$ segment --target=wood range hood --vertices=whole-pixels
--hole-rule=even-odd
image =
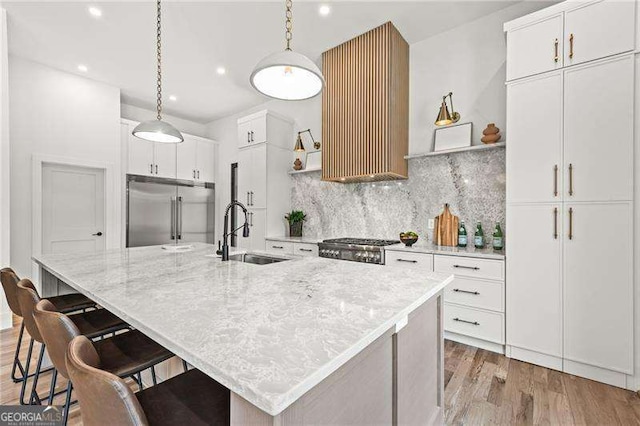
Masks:
[[[409,45],[390,21],[372,30],[323,53],[323,71],[326,81],[326,86],[322,96],[322,133],[323,137],[322,180],[347,183],[407,179],[408,175],[407,160],[403,159],[408,152],[409,102]]]

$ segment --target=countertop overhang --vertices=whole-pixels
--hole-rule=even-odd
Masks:
[[[420,275],[402,268],[337,261],[316,257],[294,258],[284,262],[267,265],[255,265],[235,261],[223,262],[218,257],[211,257],[215,250],[213,245],[195,244],[195,249],[187,252],[167,252],[159,246],[106,251],[96,254],[38,255],[33,259],[55,277],[89,297],[251,403],[271,415],[277,415],[420,306],[443,290],[454,277],[435,273]]]

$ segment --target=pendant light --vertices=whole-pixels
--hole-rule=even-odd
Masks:
[[[286,0],[286,23],[285,27],[286,49],[268,56],[259,62],[250,76],[250,82],[256,90],[269,97],[284,100],[302,100],[312,98],[321,92],[325,83],[322,73],[315,63],[305,56],[291,50],[292,28],[292,0]]]
[[[178,130],[166,121],[162,121],[162,87],[161,56],[161,1],[157,0],[157,119],[144,122],[135,127],[132,134],[137,137],[151,142],[170,143],[178,143],[183,142],[184,138]]]

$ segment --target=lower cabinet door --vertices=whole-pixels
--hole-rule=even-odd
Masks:
[[[500,313],[492,312],[445,303],[444,316],[444,327],[446,331],[464,335],[500,344],[504,344],[504,316]]]
[[[558,357],[562,357],[562,284],[561,277],[562,217],[561,204],[523,204],[507,206],[507,227],[509,235],[506,247],[506,272],[507,276],[506,305],[506,344],[524,349]]]
[[[288,255],[293,254],[294,250],[294,243],[290,242],[277,241],[271,240],[266,240],[266,251],[271,252],[278,254]]]
[[[633,213],[631,202],[612,203],[567,203],[565,210],[565,224],[568,228],[563,236],[565,265],[564,272],[564,355],[565,359],[628,374],[633,374]]]
[[[266,209],[251,209],[248,213],[248,217],[250,228],[251,249],[263,251],[266,249],[266,242],[265,238],[266,234]]]

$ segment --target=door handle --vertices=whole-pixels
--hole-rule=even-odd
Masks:
[[[196,176],[196,172],[194,168],[193,173],[193,177],[195,180]]]
[[[477,325],[481,325],[476,321],[470,321],[458,318],[453,318],[454,321],[461,322],[469,324],[479,326]]]
[[[253,227],[253,212],[248,213],[250,214],[250,226]]]
[[[177,196],[177,203],[178,207],[177,212],[177,239],[180,240],[182,239],[182,203],[183,199],[180,195],[178,198]]]
[[[570,50],[569,53],[569,58],[573,58],[574,54],[574,35],[575,34],[571,33],[569,39]]]
[[[554,209],[554,231],[553,238],[556,239],[558,238],[558,220],[557,222],[558,216],[558,209],[556,206]]]
[[[556,64],[559,60],[558,47],[559,49],[559,42],[557,38],[556,38],[554,42],[554,62],[556,62]]]
[[[251,142],[254,142],[254,133],[253,131],[249,132],[251,133]]]
[[[247,132],[247,143],[250,143],[251,141],[250,132]]]
[[[313,252],[313,250],[311,249],[300,248],[299,250],[305,252]]]
[[[251,192],[247,191],[247,205],[251,206],[249,205],[251,205],[250,202],[250,193]]]
[[[573,196],[574,193],[573,188],[573,166],[571,162],[569,165],[569,195],[572,196]]]
[[[175,238],[176,218],[176,199],[175,197],[171,197],[171,239],[174,240]]]
[[[569,232],[568,237],[571,241],[573,238],[573,209],[571,206],[569,209]]]
[[[156,163],[155,168],[155,173],[158,174],[158,166]]]
[[[480,293],[476,291],[471,291],[459,289],[455,288],[457,289],[453,289],[454,292],[465,293],[467,294],[480,295]]]
[[[477,267],[473,267],[461,265],[454,264],[453,267],[456,268],[466,269],[473,270],[478,270],[481,268]]]
[[[554,165],[554,193],[553,191],[554,197],[557,197],[558,193],[558,164]]]
[[[284,249],[284,247],[282,246],[276,246],[272,245],[272,248],[277,249]]]
[[[401,258],[397,259],[398,262],[415,263],[417,263],[417,261],[415,260],[413,260],[399,259]]]
[[[103,234],[103,233],[99,231],[99,232],[92,234],[94,236],[102,236]]]
[[[200,172],[201,171],[197,170],[197,178],[200,179]]]
[[[252,191],[250,191],[250,201],[251,199],[250,205],[253,206],[254,204],[253,198],[254,192]]]
[[[150,164],[150,173],[153,174],[153,164]]]

